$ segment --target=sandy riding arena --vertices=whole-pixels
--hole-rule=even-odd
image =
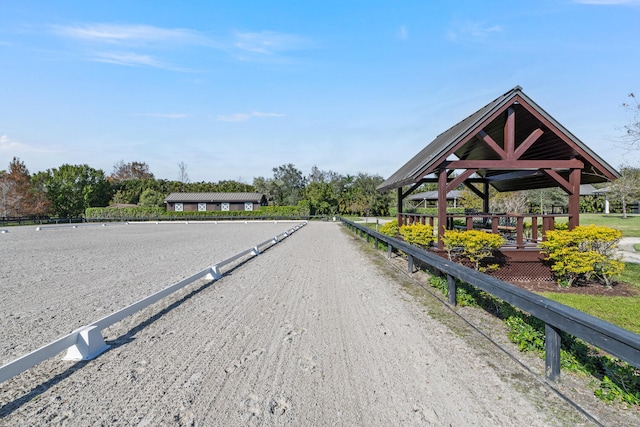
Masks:
[[[202,280],[102,331],[110,349],[93,360],[82,362],[63,361],[61,356],[52,358],[0,385],[0,425],[23,426],[243,426],[247,425],[338,426],[516,426],[591,425],[595,424],[480,335],[454,319],[440,304],[427,304],[405,290],[403,275],[336,223],[311,223],[258,256],[234,267],[216,282]],[[35,231],[35,227],[12,228],[0,237],[2,261],[0,268],[0,364],[4,364],[76,329],[286,230],[291,223],[148,224],[71,227]]]

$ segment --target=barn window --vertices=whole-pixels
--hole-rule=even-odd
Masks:
[[[205,211],[207,210],[206,205],[206,203],[198,203],[198,211]]]
[[[182,212],[183,210],[183,203],[175,203],[175,211],[178,212]]]
[[[230,209],[230,204],[228,203],[221,203],[221,210],[224,211],[229,211]]]
[[[253,209],[253,203],[251,202],[245,202],[244,206],[244,210],[247,211],[252,211]]]

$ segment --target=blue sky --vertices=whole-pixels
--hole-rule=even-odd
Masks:
[[[32,173],[69,164],[88,164],[109,174],[118,160],[146,162],[157,178],[178,179],[178,163],[185,162],[191,182],[233,179],[249,183],[257,176],[272,177],[272,168],[290,162],[307,175],[313,166],[343,174],[365,172],[388,177],[440,133],[516,85],[614,167],[637,164],[640,152],[626,152],[617,141],[632,118],[622,106],[630,92],[640,92],[640,0],[396,1],[60,1],[0,0],[0,169],[5,169],[13,157],[18,156]]]

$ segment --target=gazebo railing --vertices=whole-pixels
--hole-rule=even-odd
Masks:
[[[464,214],[447,214],[445,226],[447,230],[458,228],[467,230],[480,229],[497,234],[502,234],[519,249],[524,248],[527,242],[537,242],[544,239],[547,231],[555,229],[555,218],[568,218],[568,214],[514,214],[502,213],[498,214],[476,213],[466,213]],[[410,225],[416,223],[428,224],[434,226],[437,216],[425,214],[407,213],[398,213],[398,225]]]

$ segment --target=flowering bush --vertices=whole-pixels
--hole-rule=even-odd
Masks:
[[[455,230],[447,230],[444,234],[444,246],[449,256],[449,260],[454,260],[460,256],[466,257],[469,261],[473,263],[475,269],[479,271],[485,271],[489,269],[497,269],[498,265],[491,265],[483,266],[482,262],[493,255],[493,252],[501,247],[506,242],[500,235],[477,230],[467,230],[463,231]]]
[[[572,231],[564,230],[558,230],[548,231],[546,235],[547,240],[540,243],[541,251],[546,255],[546,259],[552,262],[552,269],[556,275],[559,283],[570,287],[576,280],[581,278],[588,279],[595,278],[609,287],[614,276],[622,272],[624,265],[616,254],[616,250],[621,237],[621,231],[602,226],[590,225],[575,227]]]
[[[434,239],[433,231],[433,227],[429,225],[418,223],[414,223],[416,224],[402,226],[399,231],[403,238],[407,243],[425,248],[429,246]]]
[[[382,225],[379,230],[381,233],[394,238],[397,236],[399,229],[397,220],[392,220]]]

